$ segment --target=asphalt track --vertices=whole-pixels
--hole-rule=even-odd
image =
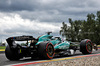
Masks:
[[[4,53],[0,53],[0,66],[6,66],[4,65],[9,66],[20,66],[24,65],[22,66],[26,65],[35,64],[48,62],[59,61],[73,59],[85,57],[96,56],[98,56],[99,55],[100,57],[100,47],[98,51],[93,51],[93,53],[89,55],[83,55],[81,52],[77,51],[76,51],[75,55],[69,56],[65,57],[67,56],[62,56],[56,57],[51,60],[41,60],[37,58],[33,59],[30,58],[30,57],[22,59],[18,61],[10,61],[6,58]]]

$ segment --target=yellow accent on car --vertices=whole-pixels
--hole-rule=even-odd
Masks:
[[[20,52],[21,54],[21,50],[20,48]]]

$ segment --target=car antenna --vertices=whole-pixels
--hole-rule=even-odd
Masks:
[[[53,32],[47,32],[48,35],[51,35],[49,34]]]

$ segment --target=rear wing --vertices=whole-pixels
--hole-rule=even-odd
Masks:
[[[23,41],[34,40],[38,40],[36,39],[32,36],[17,36],[15,37],[10,37],[6,39],[6,40],[9,45],[9,46],[13,46],[14,41]]]

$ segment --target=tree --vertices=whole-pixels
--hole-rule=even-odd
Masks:
[[[67,34],[65,33],[69,30],[68,29],[67,23],[66,25],[63,21],[62,24],[63,26],[61,28],[60,33],[62,36],[67,38]]]
[[[75,32],[74,23],[71,18],[69,18],[70,28],[69,29],[70,33],[70,37],[71,41],[75,41],[75,34],[74,30]]]
[[[98,44],[100,44],[100,11],[97,11],[97,15],[96,24],[96,32],[95,30],[96,34],[96,38],[95,36],[96,41],[94,41]]]
[[[87,21],[85,20],[78,20],[72,21],[71,17],[70,19],[69,17],[69,22],[70,26],[66,26],[68,25],[63,22],[62,24],[64,25],[61,27],[60,33],[61,35],[68,39],[71,39],[71,41],[79,41],[83,39],[88,39],[93,40],[91,41],[97,44],[100,44],[100,11],[97,11],[97,13],[95,16],[93,13],[87,14]]]
[[[78,20],[74,21],[73,22],[71,18],[70,18],[69,19],[70,26],[66,26],[68,25],[63,22],[62,24],[63,26],[61,28],[60,33],[61,35],[66,37],[66,39],[71,39],[71,41],[77,41],[75,40],[79,41],[80,40],[79,29],[80,31],[81,21],[80,20],[76,21]]]

